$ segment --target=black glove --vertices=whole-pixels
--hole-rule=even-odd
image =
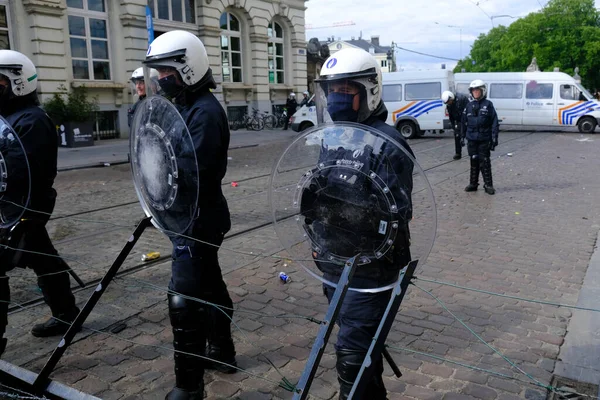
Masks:
[[[496,150],[495,149],[498,145],[498,139],[493,139],[493,142],[492,140],[490,150],[492,151]]]
[[[460,142],[461,147],[464,147],[465,145],[465,138],[463,137],[461,137]]]

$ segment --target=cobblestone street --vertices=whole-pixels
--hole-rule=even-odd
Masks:
[[[545,385],[550,384],[567,331],[575,330],[570,309],[506,298],[425,281],[434,280],[507,295],[573,305],[577,304],[600,229],[600,178],[600,136],[574,133],[501,131],[499,147],[492,153],[495,197],[482,192],[465,193],[469,171],[469,158],[453,161],[454,141],[448,134],[409,141],[432,186],[437,208],[437,236],[429,259],[417,269],[415,284],[432,293],[484,340],[519,366],[529,377],[519,372],[462,326],[433,297],[411,285],[386,343],[404,375],[399,380],[385,363],[385,383],[391,399],[493,400],[546,399]],[[278,385],[283,376],[296,383],[302,372],[319,327],[305,317],[323,318],[328,305],[320,284],[288,257],[275,234],[268,200],[270,168],[290,142],[282,139],[266,141],[258,146],[231,149],[228,171],[223,188],[231,209],[232,226],[219,253],[222,269],[236,308],[233,328],[239,367],[246,371],[228,375],[208,371],[205,376],[207,399],[289,399],[293,396]],[[50,378],[103,399],[163,399],[174,383],[172,341],[165,291],[170,277],[170,241],[153,227],[145,232],[67,352]],[[54,215],[48,226],[56,248],[88,286],[75,292],[81,307],[144,215],[138,202],[128,164],[60,172],[55,185],[59,195]],[[24,305],[11,307],[4,360],[39,373],[60,338],[40,339],[28,334],[32,326],[49,315],[31,270],[13,270],[10,274],[12,302]],[[310,393],[316,399],[337,399],[334,347],[335,330]],[[162,257],[156,262],[141,264],[141,254],[158,250]],[[292,276],[291,284],[283,284],[277,277],[281,270]],[[599,320],[599,313],[583,312],[591,320]],[[122,323],[126,328],[114,334],[110,331]],[[600,347],[597,331],[593,345]]]

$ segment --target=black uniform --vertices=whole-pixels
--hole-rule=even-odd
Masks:
[[[45,300],[51,309],[52,315],[62,320],[71,321],[76,317],[79,311],[75,304],[75,299],[71,291],[67,264],[61,259],[52,244],[45,227],[54,208],[57,194],[53,186],[57,171],[58,138],[54,124],[43,110],[38,105],[37,94],[33,93],[22,98],[14,98],[0,112],[18,135],[27,154],[31,178],[31,193],[29,206],[19,223],[22,234],[17,241],[19,248],[29,252],[16,252],[8,249],[2,252],[0,260],[0,300],[5,301],[0,303],[0,338],[7,323],[6,314],[10,297],[7,272],[16,267],[31,267],[38,276],[38,285],[41,289]],[[35,326],[31,332],[36,336],[47,336],[58,333],[47,325],[59,324],[53,320],[47,323]],[[60,323],[60,331],[66,330],[67,326]],[[48,256],[30,253],[31,251],[50,255]]]
[[[447,105],[448,112],[450,121],[454,131],[455,145],[455,155],[462,155],[461,134],[462,116],[465,108],[469,101],[468,97],[462,94],[457,93],[452,103]]]
[[[336,323],[340,326],[337,342],[335,346],[337,359],[336,367],[340,386],[340,399],[347,398],[391,297],[391,290],[374,293],[357,292],[348,290]],[[393,249],[383,258],[358,267],[352,280],[351,286],[367,288],[382,287],[397,280],[399,271],[410,261],[410,242],[408,224],[412,216],[412,205],[411,201],[413,162],[397,149],[390,147],[385,155],[386,160],[375,161],[370,166],[385,180],[397,201],[400,212],[399,221],[403,221]],[[351,234],[344,236],[344,229],[336,230],[333,222],[336,216],[328,215],[326,228],[317,220],[311,221],[315,216],[313,211],[324,208],[331,212],[337,206],[344,209],[344,215],[348,216],[351,210],[349,199],[356,196],[340,194],[333,199],[329,196],[317,196],[309,190],[303,193],[301,213],[310,220],[311,229],[315,232],[323,251],[327,251],[327,246],[337,247],[338,254],[348,254],[370,234],[354,239]],[[363,123],[387,134],[403,146],[410,154],[414,155],[404,138],[392,127],[386,124],[387,110],[382,102],[374,114]],[[382,379],[383,363],[380,353],[373,360],[377,366],[366,391],[369,398],[375,400],[386,399],[386,390]],[[357,216],[350,217],[344,224],[346,233],[349,229],[357,233],[362,227],[370,224],[365,215],[378,212],[365,203],[357,206]],[[339,280],[341,269],[334,264],[317,262],[317,266],[322,272],[325,279],[334,282]],[[320,162],[331,157],[346,157],[344,153],[351,151],[342,149],[321,150]],[[348,158],[356,160],[361,157],[360,161],[377,160],[379,156],[371,153],[371,149],[366,148],[362,156]],[[324,283],[322,289],[330,302],[336,289]],[[331,183],[335,181],[335,169],[326,179]],[[348,228],[349,224],[356,224],[356,229]],[[338,190],[334,187],[330,193]]]
[[[134,103],[130,109],[128,109],[128,116],[127,114],[128,120],[128,126],[131,127],[131,122],[132,124],[133,117],[137,108],[141,102],[146,96],[144,95],[145,96],[140,96],[138,100]]]
[[[230,133],[227,117],[217,98],[206,88],[195,91],[186,90],[175,99],[181,114],[188,128],[195,147],[199,173],[199,195],[197,216],[186,234],[205,243],[177,236],[170,237],[173,245],[172,262],[172,274],[169,289],[183,295],[201,299],[224,307],[223,312],[175,294],[169,294],[169,310],[174,338],[174,348],[182,352],[203,355],[235,365],[235,352],[230,330],[233,304],[222,276],[218,258],[218,249],[231,226],[229,209],[221,188],[222,180],[226,172]],[[203,392],[203,373],[205,366],[219,369],[217,364],[206,364],[201,358],[175,352],[176,387],[189,391]],[[209,346],[205,350],[207,338]],[[227,368],[223,372],[233,372]]]
[[[498,143],[499,125],[497,114],[492,102],[485,98],[480,100],[474,100],[469,102],[463,113],[462,122],[462,137],[468,140],[467,148],[471,163],[470,180],[470,184],[467,189],[477,190],[479,173],[481,170],[484,180],[484,187],[493,189],[493,185],[490,155],[490,150],[494,150]]]
[[[298,105],[298,104],[295,99],[296,98],[289,98],[286,103],[287,115],[286,121],[283,129],[286,130],[288,129],[289,123],[290,118],[294,115],[297,109]]]

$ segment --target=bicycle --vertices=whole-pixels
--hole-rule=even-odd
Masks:
[[[281,128],[285,126],[285,122],[287,118],[288,120],[287,109],[283,107],[283,111],[279,113],[275,113],[274,116],[276,119],[276,123],[275,127],[277,128]]]

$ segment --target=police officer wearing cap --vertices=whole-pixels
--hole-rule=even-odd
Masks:
[[[317,80],[316,106],[318,115],[328,115],[332,122],[351,122],[363,124],[381,131],[405,148],[408,153],[413,154],[408,144],[398,131],[385,123],[388,112],[382,100],[382,78],[380,66],[376,59],[362,49],[342,49],[329,58],[322,67],[320,76]],[[336,346],[336,367],[340,388],[339,399],[347,399],[390,299],[391,291],[387,290],[374,293],[348,290],[336,323],[340,326]],[[412,178],[414,164],[404,153],[390,149],[382,150],[383,154],[374,154],[372,148],[365,146],[364,153],[372,152],[364,160],[384,156],[386,164],[378,164],[376,172],[385,182],[399,182],[389,187],[401,208],[407,211],[404,219],[398,215],[400,228],[392,249],[384,257],[370,260],[367,266],[358,266],[351,282],[351,287],[377,287],[397,281],[400,270],[406,266],[411,258],[408,226],[412,213],[411,195],[413,183]],[[344,215],[329,215],[332,219],[325,221],[312,220],[317,215],[311,210],[328,208],[331,200],[314,192],[309,203],[304,195],[301,211],[308,222],[323,241],[322,251],[327,251],[326,246],[344,248],[346,242],[340,233],[353,228],[348,225],[339,229],[332,228],[332,221],[342,219]],[[387,394],[382,377],[383,369],[382,354],[374,354],[375,370],[365,391],[365,399],[384,400]],[[329,282],[337,282],[341,273],[340,265],[323,261],[313,253],[317,267],[323,272],[323,277]],[[326,297],[331,301],[336,288],[324,283],[323,288]],[[373,224],[366,221],[356,231]],[[376,236],[371,233],[365,233],[364,239]],[[333,156],[339,149],[331,149],[328,153]],[[368,208],[370,204],[363,204],[358,206]],[[320,122],[329,122],[325,117]],[[355,249],[347,249],[351,254]]]
[[[458,160],[462,158],[461,128],[462,124],[462,115],[465,108],[469,101],[468,97],[462,94],[458,93],[456,95],[450,91],[446,91],[442,93],[442,102],[446,105],[451,125],[454,131],[455,147],[455,154],[453,158],[454,160]]]
[[[0,114],[13,128],[19,137],[27,154],[30,169],[31,185],[30,201],[27,209],[18,223],[9,233],[6,229],[0,230],[0,237],[9,238],[19,250],[4,249],[0,255],[0,354],[5,349],[6,341],[3,337],[7,323],[8,304],[10,300],[9,282],[6,273],[16,267],[30,267],[38,276],[38,285],[42,292],[46,304],[50,307],[53,317],[41,324],[35,325],[30,333],[38,338],[64,334],[79,312],[71,289],[68,265],[59,256],[51,241],[45,226],[54,208],[57,195],[53,185],[57,170],[58,137],[54,123],[40,107],[37,92],[37,71],[31,60],[21,53],[10,50],[0,50]],[[8,205],[0,203],[0,210]]]
[[[485,83],[481,80],[474,80],[470,85],[469,90],[473,100],[468,103],[463,112],[461,135],[463,143],[465,138],[468,140],[467,148],[470,159],[470,182],[464,191],[471,192],[476,191],[478,187],[479,173],[483,174],[484,188],[485,192],[490,195],[495,195],[495,190],[493,184],[490,154],[490,150],[494,151],[498,143],[499,125],[497,113],[492,102],[486,98],[487,92]]]
[[[135,70],[132,74],[130,81],[132,85],[132,93],[134,93],[138,96],[138,100],[134,103],[130,109],[128,109],[128,126],[131,127],[131,123],[136,110],[139,104],[146,96],[146,87],[144,77],[144,68],[140,67]],[[158,72],[154,69],[150,69],[149,77],[156,89],[158,78]]]
[[[235,350],[230,331],[233,304],[222,276],[218,258],[218,250],[231,226],[228,205],[220,187],[226,171],[230,136],[228,120],[224,110],[210,90],[216,88],[205,47],[198,37],[186,31],[171,31],[161,35],[151,43],[144,64],[157,70],[159,74],[159,84],[163,94],[175,103],[188,128],[195,146],[199,175],[199,187],[198,214],[186,235],[193,237],[196,241],[178,236],[170,236],[173,246],[172,276],[168,288],[173,292],[168,295],[169,314],[174,336],[176,387],[167,395],[166,399],[202,399],[204,391],[203,368],[213,368],[225,373],[233,373],[237,369],[218,363],[207,362],[193,355],[205,356],[232,366],[236,365]],[[189,298],[197,298],[222,306],[220,310]]]

